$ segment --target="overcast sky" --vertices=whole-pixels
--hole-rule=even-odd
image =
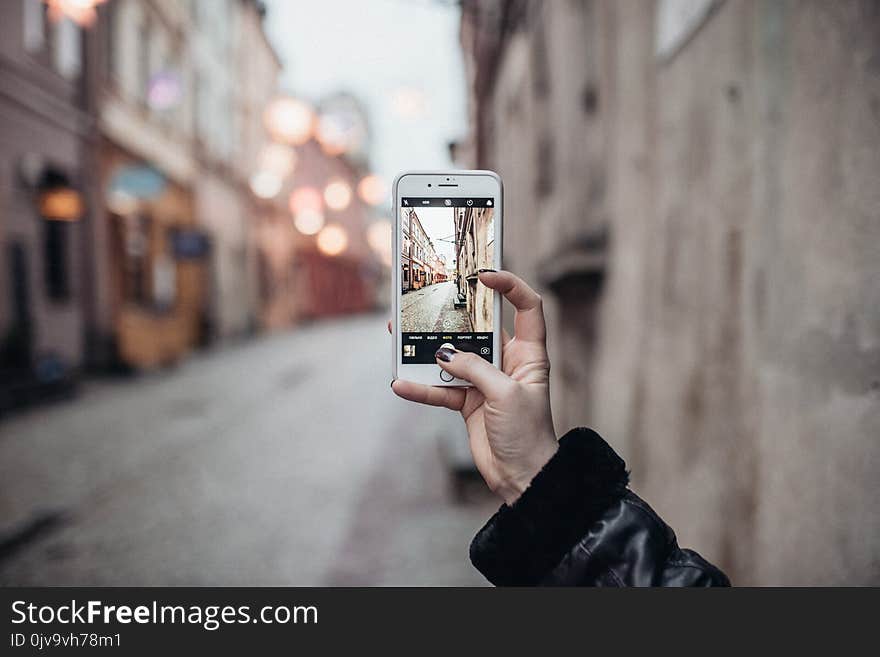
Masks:
[[[367,106],[372,133],[371,161],[375,170],[390,183],[398,172],[408,169],[445,168],[450,166],[447,143],[460,138],[466,133],[466,106],[464,77],[458,39],[459,8],[453,4],[436,0],[268,0],[267,31],[285,66],[282,84],[285,90],[315,102],[323,96],[339,91],[350,91]],[[394,108],[402,90],[408,116],[403,116]]]
[[[435,251],[438,255],[445,256],[447,265],[452,265],[455,258],[454,241],[455,228],[454,223],[454,208],[438,207],[421,207],[416,210],[422,226],[434,245]]]

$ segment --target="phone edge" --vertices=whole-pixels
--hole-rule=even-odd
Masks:
[[[400,179],[409,175],[442,175],[448,173],[489,176],[497,180],[501,202],[501,220],[497,229],[496,242],[498,247],[495,256],[496,269],[501,270],[503,266],[503,242],[505,205],[503,180],[497,172],[490,170],[468,169],[448,169],[446,170],[409,170],[398,173],[392,183],[391,209],[392,219],[392,248],[393,260],[390,291],[392,316],[391,347],[392,378],[391,384],[399,378],[397,352],[399,325],[398,298],[399,277],[400,273],[398,265],[398,224],[399,220],[398,187]],[[503,327],[502,314],[502,296],[495,293],[493,301],[493,312],[497,320],[496,324],[497,330],[493,330],[493,353],[497,355],[497,367],[503,370],[503,359],[502,334]],[[440,387],[461,387],[459,386],[436,386]]]

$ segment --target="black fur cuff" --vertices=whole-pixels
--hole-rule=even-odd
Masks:
[[[474,538],[470,547],[470,557],[473,564],[489,581],[498,586],[525,586],[538,584],[587,532],[589,527],[600,518],[606,509],[624,494],[628,481],[625,463],[599,435],[590,429],[578,428],[572,430],[560,439],[558,452],[533,479],[529,487],[512,506],[503,505]]]

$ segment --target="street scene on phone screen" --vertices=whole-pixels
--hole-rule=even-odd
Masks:
[[[491,332],[493,324],[493,291],[478,283],[479,270],[494,268],[494,209],[467,207],[401,207],[401,328],[402,332],[450,333]]]

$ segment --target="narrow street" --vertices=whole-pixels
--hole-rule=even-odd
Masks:
[[[403,295],[402,300],[402,330],[416,332],[438,332],[442,331],[457,332],[468,332],[473,330],[465,308],[455,308],[454,304],[456,289],[455,282],[449,281],[430,285]]]
[[[0,557],[0,585],[469,585],[486,583],[468,562],[468,541],[497,507],[495,499],[473,491],[470,503],[454,502],[443,453],[467,440],[457,414],[418,406],[397,399],[389,390],[389,346],[383,318],[375,315],[322,323],[195,356],[176,369],[140,377],[86,384],[77,399],[28,411],[0,421],[0,538],[6,538]]]

